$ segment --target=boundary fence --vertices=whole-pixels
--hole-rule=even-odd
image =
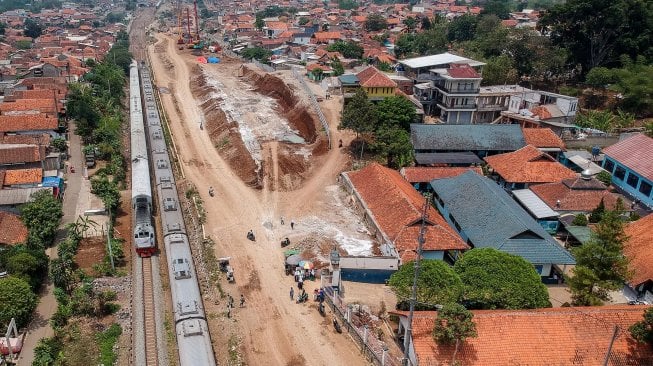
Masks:
[[[313,92],[310,88],[306,83],[302,75],[298,73],[296,67],[291,67],[291,72],[293,76],[299,81],[306,93],[309,97],[311,104],[316,113],[325,132],[328,140],[328,148],[331,149],[331,138],[328,123],[317,101]]]
[[[372,335],[367,325],[357,326],[352,322],[353,309],[351,305],[347,306],[343,300],[333,288],[329,286],[324,286],[325,294],[325,299],[341,323],[343,328],[348,332],[351,337],[360,349],[366,359],[376,366],[401,366],[401,360],[395,358],[390,355],[387,346],[373,334]],[[330,276],[324,276],[324,282],[330,282]]]

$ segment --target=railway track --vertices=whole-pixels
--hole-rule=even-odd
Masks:
[[[158,366],[158,359],[156,330],[155,311],[154,290],[153,286],[152,267],[153,258],[144,258],[142,262],[143,294],[144,329],[145,345],[146,365],[151,366]]]

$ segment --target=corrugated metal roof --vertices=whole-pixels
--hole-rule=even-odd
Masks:
[[[514,197],[537,219],[553,217],[557,217],[560,215],[555,211],[553,210],[542,200],[529,189],[523,189],[519,190],[513,190],[512,192]]]
[[[629,168],[649,180],[653,181],[653,140],[643,134],[638,134],[621,141],[603,150],[606,155]]]
[[[398,61],[399,63],[407,66],[411,68],[433,67],[453,63],[467,63],[473,66],[478,66],[485,65],[484,63],[459,56],[446,52],[441,54],[412,58]]]
[[[588,170],[593,175],[594,175],[606,170],[603,168],[579,155],[575,155],[568,157],[570,161],[583,170]]]
[[[471,152],[458,152],[454,153],[415,153],[415,161],[420,165],[443,164],[474,164],[483,162],[478,156]]]
[[[416,151],[423,150],[468,151],[479,151],[483,150],[498,151],[514,151],[526,146],[525,140],[520,125],[514,124],[505,124],[493,125],[489,124],[477,125],[442,125],[420,124],[411,124],[411,141]]]
[[[441,179],[432,181],[430,185],[444,202],[446,207],[476,248],[491,247],[518,255],[535,264],[576,264],[573,256],[563,248],[501,188],[494,182],[473,172],[468,172],[457,177]]]

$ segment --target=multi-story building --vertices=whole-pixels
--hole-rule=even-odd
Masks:
[[[401,68],[400,73],[415,80],[414,93],[415,97],[419,100],[423,107],[425,114],[437,117],[442,123],[451,124],[473,124],[476,110],[476,100],[479,94],[480,83],[482,79],[480,72],[484,63],[446,53],[439,55],[435,55],[400,61]]]

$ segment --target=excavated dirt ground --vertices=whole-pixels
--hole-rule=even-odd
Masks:
[[[229,80],[222,79],[218,82],[212,79],[210,68],[215,66],[196,64],[192,69],[191,90],[195,99],[199,101],[205,118],[204,125],[214,146],[235,172],[247,185],[258,188],[262,188],[264,177],[271,178],[271,154],[265,153],[269,142],[275,142],[278,155],[278,179],[270,189],[285,191],[298,189],[309,176],[313,165],[312,157],[325,154],[327,150],[326,140],[318,133],[319,122],[308,106],[304,105],[296,95],[294,90],[276,76],[264,73],[246,65],[233,69],[233,74]],[[246,112],[242,115],[238,114],[225,113],[225,98],[240,98],[227,94],[231,90],[225,84],[233,85],[239,83],[242,90],[248,90],[273,99],[276,103],[272,108],[276,115],[262,112]],[[280,123],[285,125],[297,137],[288,142],[288,131],[280,130]],[[243,100],[240,104],[247,104],[248,100]],[[266,129],[264,134],[257,130]],[[229,65],[229,61],[225,60],[225,65]],[[273,118],[282,121],[271,121]],[[268,178],[269,183],[275,181]]]

